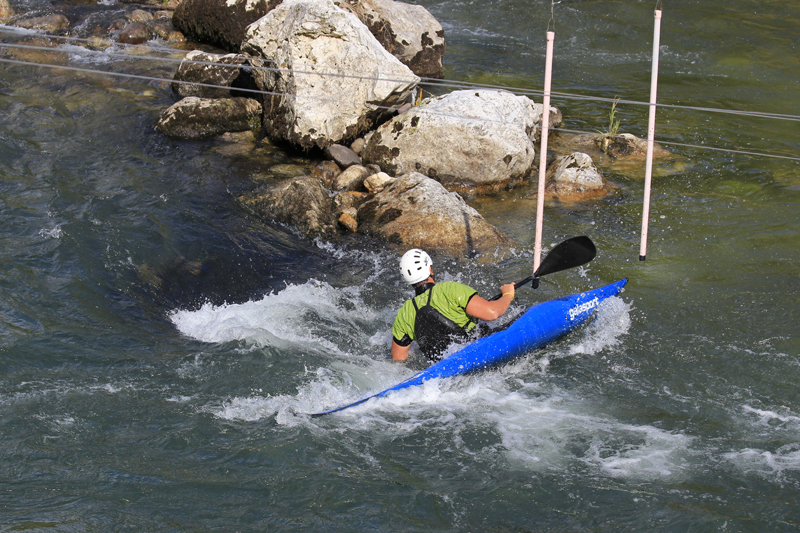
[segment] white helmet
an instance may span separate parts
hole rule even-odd
[[[431,259],[425,251],[418,249],[411,249],[404,254],[400,261],[400,265],[401,273],[406,282],[412,285],[416,284],[425,280],[430,276],[430,267],[433,265]]]

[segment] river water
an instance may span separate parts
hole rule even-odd
[[[588,234],[598,246],[598,257],[585,267],[552,275],[536,291],[521,289],[513,310],[627,277],[627,290],[600,309],[593,324],[496,371],[427,384],[325,418],[306,417],[394,384],[424,366],[418,358],[403,366],[389,361],[388,346],[394,311],[408,294],[396,270],[399,250],[361,237],[311,242],[289,228],[253,219],[234,200],[254,176],[272,180],[314,161],[269,145],[168,141],[153,130],[153,121],[173,99],[163,83],[26,64],[32,62],[169,79],[176,67],[162,58],[181,56],[155,42],[142,57],[84,53],[75,45],[61,45],[58,52],[5,50],[0,74],[0,531],[795,531],[800,529],[800,273],[800,181],[797,79],[800,72],[800,3],[772,0],[663,1],[659,88],[659,110],[656,138],[676,156],[655,166],[647,261],[638,261],[644,167],[600,158],[597,163],[618,190],[608,198],[577,205],[546,204],[544,248],[573,235]],[[566,129],[592,132],[606,128],[612,98],[623,130],[646,137],[648,107],[628,102],[648,101],[654,2],[566,0],[554,5],[540,0],[420,0],[446,28],[446,79],[541,91],[546,29],[555,29],[554,104],[563,110]],[[533,257],[535,200],[530,185],[470,202],[515,241],[509,258],[466,263],[435,257],[440,279],[458,279],[492,295],[501,283],[528,276]],[[29,42],[29,34],[2,29],[3,43]],[[772,114],[756,117],[679,106]],[[106,1],[95,9],[119,9]]]

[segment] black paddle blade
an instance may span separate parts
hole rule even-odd
[[[533,275],[526,278],[515,283],[515,288],[517,289],[531,281],[535,280],[534,288],[538,288],[538,278],[542,276],[582,265],[592,260],[596,255],[596,247],[589,237],[585,236],[580,236],[566,240],[559,244],[550,251],[544,259],[537,270]],[[502,297],[502,294],[497,294],[488,301],[493,301]]]
[[[552,249],[546,256],[534,274],[534,277],[539,277],[571,268],[577,267],[587,263],[596,257],[596,247],[590,238],[586,236],[578,236],[562,242]]]

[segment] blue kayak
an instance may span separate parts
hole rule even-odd
[[[589,291],[537,304],[533,306],[506,328],[476,341],[411,377],[392,387],[349,404],[311,415],[320,416],[340,411],[365,402],[370,399],[384,396],[391,392],[418,385],[431,379],[451,377],[476,371],[491,366],[506,362],[518,356],[547,344],[566,334],[586,321],[602,301],[620,293],[627,282],[626,278],[612,284]]]

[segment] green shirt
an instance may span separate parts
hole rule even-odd
[[[466,313],[466,307],[472,297],[478,292],[466,285],[453,281],[434,284],[431,305],[443,315],[461,327],[466,327],[465,331],[471,331],[475,324]],[[415,327],[416,311],[411,299],[405,302],[398,312],[392,329],[393,339],[401,346],[408,346],[412,340],[416,340]],[[416,301],[417,307],[421,308],[427,304],[430,290],[412,298]]]

